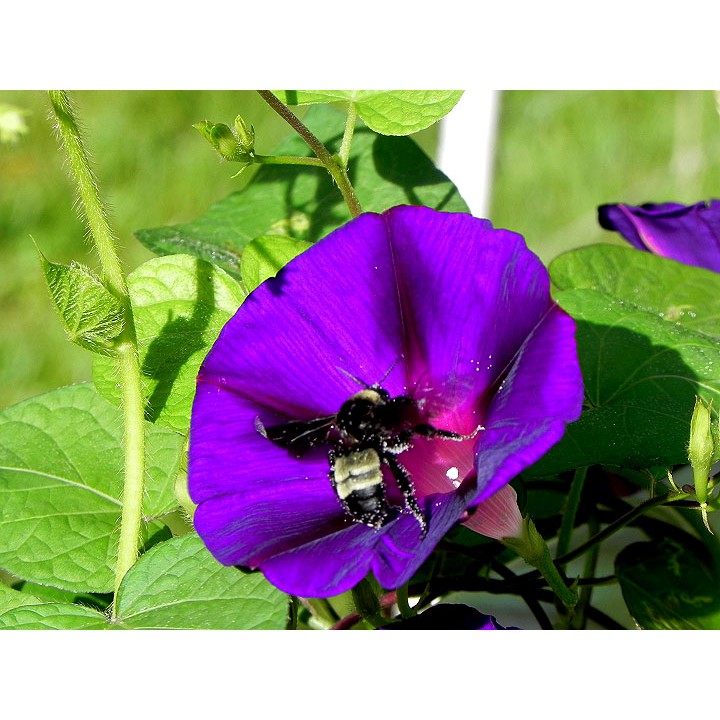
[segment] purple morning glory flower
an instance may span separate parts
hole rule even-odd
[[[574,336],[575,322],[550,299],[547,270],[516,233],[492,228],[490,221],[404,205],[381,214],[365,213],[320,241],[255,290],[226,325],[200,369],[190,431],[189,492],[197,507],[193,523],[209,549],[221,563],[259,568],[274,585],[288,593],[308,597],[327,597],[350,589],[372,571],[382,587],[393,589],[407,582],[449,529],[553,446],[580,413],[583,392]],[[335,483],[355,472],[381,478],[389,509],[386,517],[365,522],[351,516],[331,482],[329,453],[340,446],[337,415],[351,398],[370,394],[377,407],[380,385],[398,430],[385,444],[375,444],[375,467],[353,455],[354,467],[334,468]],[[397,466],[405,469],[415,500],[403,495]],[[315,442],[293,446],[287,439],[304,433]],[[434,435],[426,429],[436,428],[455,438]]]
[[[720,272],[720,200],[711,200],[707,203],[701,202],[687,206],[675,203],[647,204],[632,206],[621,204],[602,205],[598,209],[599,223],[603,228],[616,231],[635,247],[690,265],[701,267]]]
[[[505,627],[499,624],[494,616],[485,615],[478,610],[462,604],[441,604],[432,607],[414,617],[405,619],[382,627],[383,630],[517,630],[517,627]]]

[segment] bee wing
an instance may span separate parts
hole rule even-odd
[[[258,416],[255,420],[255,428],[259,433],[279,446],[293,451],[299,457],[312,448],[327,441],[333,424],[335,420],[335,415],[321,417],[306,421],[293,421],[270,427],[265,427]]]

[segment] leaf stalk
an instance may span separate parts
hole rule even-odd
[[[296,131],[326,168],[337,185],[353,217],[357,216],[363,211],[345,169],[338,164],[325,146],[300,120],[294,113],[271,92],[266,90],[259,90],[258,92],[268,105]]]

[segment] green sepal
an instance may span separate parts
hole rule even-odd
[[[194,124],[193,127],[207,140],[223,159],[234,162],[238,162],[248,165],[253,163],[252,148],[248,150],[246,141],[241,141],[235,134],[231,128],[222,123],[214,123],[206,120]]]
[[[575,584],[568,587],[554,563],[546,542],[536,528],[531,518],[527,515],[523,520],[522,528],[518,536],[502,538],[501,542],[514,551],[529,565],[539,570],[553,591],[566,607],[571,608],[577,604],[578,598]]]
[[[38,253],[47,284],[51,299],[69,338],[72,342],[95,353],[108,356],[114,354],[115,342],[124,329],[124,313],[123,306],[119,299],[108,290],[98,276],[85,266],[73,261],[70,266],[49,262],[38,248]]]
[[[688,444],[688,458],[693,471],[695,492],[697,499],[702,505],[706,504],[708,497],[708,480],[712,465],[717,455],[717,449],[715,445],[716,434],[713,430],[712,403],[706,403],[701,397],[696,397],[690,424],[690,436]]]
[[[251,154],[254,153],[255,133],[252,125],[248,126],[240,115],[235,118],[234,125],[234,133],[242,150],[247,153]]]

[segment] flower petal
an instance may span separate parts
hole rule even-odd
[[[536,256],[528,250],[521,236],[509,231],[494,229],[489,221],[462,214],[438,213],[426,208],[398,207],[386,212],[394,254],[395,269],[403,314],[403,327],[409,376],[418,393],[428,395],[432,420],[441,419],[446,412],[465,417],[463,428],[448,428],[467,434],[482,422],[481,411],[487,404],[487,394],[513,358],[521,344],[541,319],[551,304],[547,271]]]
[[[561,439],[567,424],[578,419],[582,410],[583,384],[574,338],[575,324],[571,317],[554,304],[522,345],[509,373],[493,399],[488,412],[485,431],[480,436],[477,458],[477,475],[478,493],[473,504],[484,500],[541,457],[551,447]]]
[[[261,567],[268,580],[285,592],[305,597],[326,597],[338,594],[350,588],[372,571],[380,584],[388,588],[398,587],[409,580],[464,511],[467,499],[456,493],[425,500],[426,515],[430,517],[427,534],[421,541],[417,520],[407,513],[400,514],[379,530],[343,518],[338,521],[322,523],[317,517],[314,523],[310,503],[318,503],[317,498],[301,501],[295,506],[277,497],[261,498],[255,504],[245,505],[234,498],[232,507],[224,504],[225,498],[202,504],[203,513],[196,520],[198,533],[227,542],[223,547],[207,544],[216,557],[232,557],[222,552],[230,547],[251,567]],[[225,513],[236,519],[231,525],[223,521]]]
[[[620,204],[603,205],[598,208],[599,223],[604,228],[617,231],[635,247],[688,264],[720,272],[720,200],[712,200],[708,203],[702,202],[687,206],[676,203],[646,204],[635,206]]]
[[[461,523],[476,532],[488,537],[498,540],[508,537],[518,536],[522,531],[522,516],[518,505],[516,492],[511,485],[505,485],[477,505],[467,521]]]
[[[366,214],[336,231],[298,257],[251,293],[236,314],[226,325],[202,366],[197,382],[220,386],[290,416],[296,420],[334,413],[346,399],[361,388],[351,375],[370,384],[377,382],[395,366],[401,371],[401,324],[390,249],[384,220],[380,215]],[[405,382],[398,372],[392,372],[385,382],[387,390],[397,395]]]

